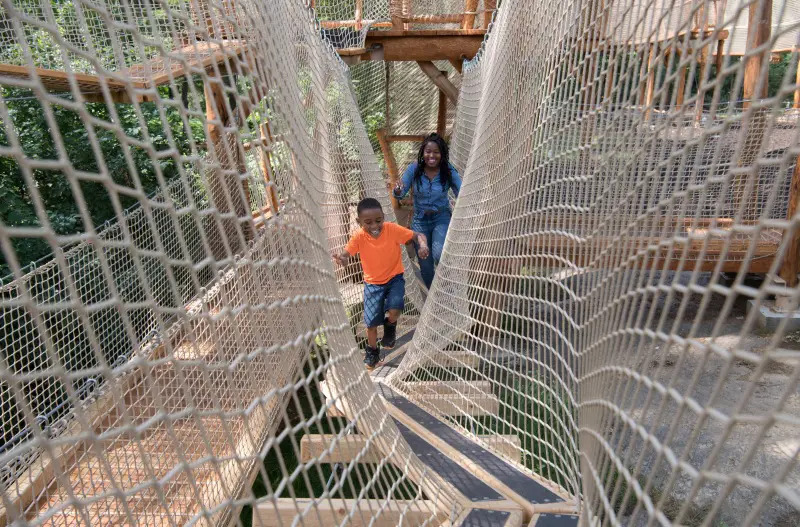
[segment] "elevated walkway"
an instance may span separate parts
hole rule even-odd
[[[555,527],[578,526],[578,519],[575,500],[557,485],[524,472],[511,462],[454,429],[390,386],[387,381],[406,357],[406,353],[413,331],[399,339],[397,349],[384,358],[384,364],[370,373],[389,414],[403,437],[420,460],[451,487],[450,491],[460,498],[464,511],[454,520],[434,521],[433,525],[500,527],[522,526]],[[301,462],[316,459],[323,463],[349,463],[356,459],[361,463],[375,463],[392,458],[378,451],[377,447],[364,450],[366,439],[357,435],[340,438],[334,447],[331,443],[335,436],[309,435],[303,437]],[[489,444],[510,459],[520,459],[519,439],[516,435],[482,436],[482,442]],[[447,396],[459,389],[455,383],[429,382],[407,383],[427,406],[427,393]],[[464,398],[496,397],[481,383],[462,383],[463,387],[460,392],[459,413],[464,413]],[[328,414],[334,417],[348,414],[349,409],[341,407],[342,402],[326,386],[323,390],[330,405]],[[452,366],[469,362],[476,368],[480,359],[477,354],[465,354],[459,360],[453,359]],[[402,522],[392,523],[387,516],[386,525],[407,524]],[[442,406],[433,404],[438,412]],[[268,508],[271,515],[273,508],[271,503]],[[496,413],[494,409],[484,414]]]

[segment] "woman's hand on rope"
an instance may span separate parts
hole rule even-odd
[[[394,186],[392,190],[396,197],[397,196],[401,196],[403,192],[404,188],[403,180],[399,179]]]

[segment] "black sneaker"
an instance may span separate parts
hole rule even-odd
[[[381,362],[380,357],[380,352],[378,348],[372,348],[367,346],[365,351],[365,355],[364,362],[367,370],[371,371]]]
[[[396,340],[396,323],[393,324],[389,322],[388,318],[385,318],[383,328],[384,329],[383,336],[381,340],[381,348],[391,349],[395,346]]]

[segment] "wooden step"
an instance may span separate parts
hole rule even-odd
[[[524,513],[520,510],[503,510],[476,508],[469,508],[461,513],[456,520],[444,522],[441,527],[481,527],[485,526],[498,527],[523,527]]]
[[[325,434],[307,434],[302,437],[300,443],[301,452],[300,461],[305,463],[310,461],[317,460],[321,463],[348,463],[354,460],[360,455],[359,462],[366,463],[378,463],[385,458],[376,447],[367,447],[367,438],[359,434],[351,434],[337,439],[335,435]],[[517,460],[521,460],[521,444],[518,435],[486,435],[477,437],[493,450]],[[336,438],[336,444],[331,449],[331,446]]]
[[[572,514],[540,513],[542,514],[535,514],[528,525],[528,527],[577,527],[579,522],[579,516]]]
[[[461,394],[457,393],[445,394],[438,394],[434,393],[413,397],[414,401],[428,410],[440,415],[451,415],[455,416],[462,415],[478,416],[485,415],[496,415],[499,410],[499,399],[494,395],[477,391],[473,393]],[[324,379],[320,384],[320,391],[325,397],[326,403],[331,405],[327,412],[329,417],[346,417],[348,413],[344,407],[345,401],[341,398],[334,399],[330,386]]]
[[[353,527],[371,526],[376,527],[391,527],[398,526],[415,527],[423,524],[436,525],[445,522],[448,515],[440,508],[437,512],[433,503],[425,500],[339,499],[320,498],[316,500],[310,499],[279,498],[257,504],[253,510],[253,525],[263,527],[282,527],[293,524],[296,519],[298,525],[309,527],[328,527],[332,525],[339,525],[346,520],[346,524]]]

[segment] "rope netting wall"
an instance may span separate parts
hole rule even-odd
[[[376,196],[393,219],[385,186],[356,107],[346,67],[323,39],[312,11],[297,2],[203,4],[210,17],[191,18],[201,6],[182,2],[93,3],[77,0],[62,4],[2,3],[3,52],[11,41],[18,70],[0,74],[0,157],[37,215],[32,223],[0,222],[0,248],[11,275],[4,280],[0,300],[2,422],[0,523],[51,525],[165,525],[238,522],[241,508],[265,501],[284,511],[286,498],[294,514],[315,516],[317,507],[298,498],[369,498],[371,516],[394,513],[438,524],[461,511],[449,487],[416,459],[385,412],[364,370],[358,343],[363,337],[360,264],[334,270],[329,251],[342,249],[355,224],[355,205],[363,196]],[[298,437],[311,431],[327,433],[334,446],[355,430],[384,454],[384,461],[363,471],[355,461],[335,472],[322,456],[302,464]],[[77,233],[62,232],[42,200],[44,176],[54,173],[69,183],[68,203],[79,213]],[[49,126],[43,139],[54,144],[52,158],[31,154],[21,101],[34,100]],[[116,214],[107,224],[95,224],[89,197],[100,188]],[[44,241],[53,254],[39,266],[20,260],[27,240]],[[420,296],[413,274],[408,273],[407,306],[400,331],[415,323]],[[122,66],[146,73],[152,84],[138,85],[119,73]],[[48,72],[34,68],[62,69],[65,89],[52,92]],[[70,138],[84,136],[82,154],[89,149],[92,169],[84,168]],[[363,516],[363,504],[356,499],[342,517]],[[64,115],[78,116],[79,129],[64,129]],[[335,402],[347,417],[331,418],[325,410]],[[134,125],[129,127],[122,112],[133,108]],[[47,44],[56,54],[41,53],[37,46]],[[154,179],[156,194],[143,191]]]
[[[438,93],[416,63],[361,62],[348,71],[333,49],[362,46],[368,29],[462,28],[464,13],[493,14],[495,1],[315,2],[316,11],[295,0],[201,2],[126,0],[47,2],[0,2],[0,64],[0,105],[0,168],[16,181],[34,219],[0,221],[0,252],[10,273],[0,289],[0,424],[0,522],[22,525],[242,524],[241,508],[261,505],[255,525],[320,523],[323,506],[342,510],[338,522],[367,523],[392,514],[406,525],[444,525],[465,510],[457,492],[413,454],[384,407],[361,363],[364,334],[360,264],[335,269],[330,257],[356,228],[355,205],[364,196],[379,198],[389,219],[395,218],[370,137],[378,127],[398,135],[426,134],[437,126]],[[791,1],[773,4],[771,39],[738,57],[734,48],[718,65],[712,51],[721,39],[740,43],[748,2],[539,2],[504,0],[480,54],[458,74],[449,62],[435,63],[461,91],[456,114],[447,119],[454,164],[465,177],[436,279],[425,301],[405,255],[407,296],[400,332],[417,327],[404,361],[385,382],[458,430],[505,457],[499,438],[517,437],[523,456],[507,461],[567,492],[589,525],[697,524],[794,524],[799,520],[800,336],[788,328],[800,300],[797,275],[785,272],[797,247],[798,117],[786,104],[798,87],[793,68],[767,87],[748,92],[746,70],[766,81],[770,54],[800,32]],[[44,198],[51,177],[64,179],[76,227],[65,230]],[[32,100],[47,126],[41,140],[53,144],[47,157],[34,150],[21,100]],[[325,460],[355,432],[365,441],[352,461],[337,466]],[[783,312],[773,332],[758,332],[755,320],[775,295]],[[299,438],[320,433],[330,440],[326,451],[304,459]],[[44,244],[53,254],[37,266],[21,259],[30,241]],[[414,143],[392,145],[401,171],[415,156]],[[114,212],[106,224],[92,214],[98,190]]]
[[[390,383],[470,437],[513,433],[523,440],[523,467],[581,497],[582,514],[588,525],[779,525],[796,523],[800,517],[798,452],[800,356],[788,323],[798,304],[797,270],[785,273],[797,250],[796,186],[800,150],[797,109],[789,109],[796,84],[797,50],[784,74],[767,85],[770,49],[780,49],[789,34],[797,43],[796,12],[775,3],[772,14],[783,13],[769,38],[752,46],[742,59],[727,55],[716,65],[712,53],[720,39],[748,39],[731,22],[768,3],[726,2],[729,18],[708,24],[711,2],[532,2],[505,0],[479,55],[464,66],[451,157],[465,176],[440,264],[409,353]],[[773,294],[784,305],[772,333],[755,326],[761,309],[772,305]],[[449,383],[451,390],[436,396],[420,388],[420,381]],[[496,413],[475,412],[488,399],[498,406]],[[756,282],[748,273],[766,273]]]

